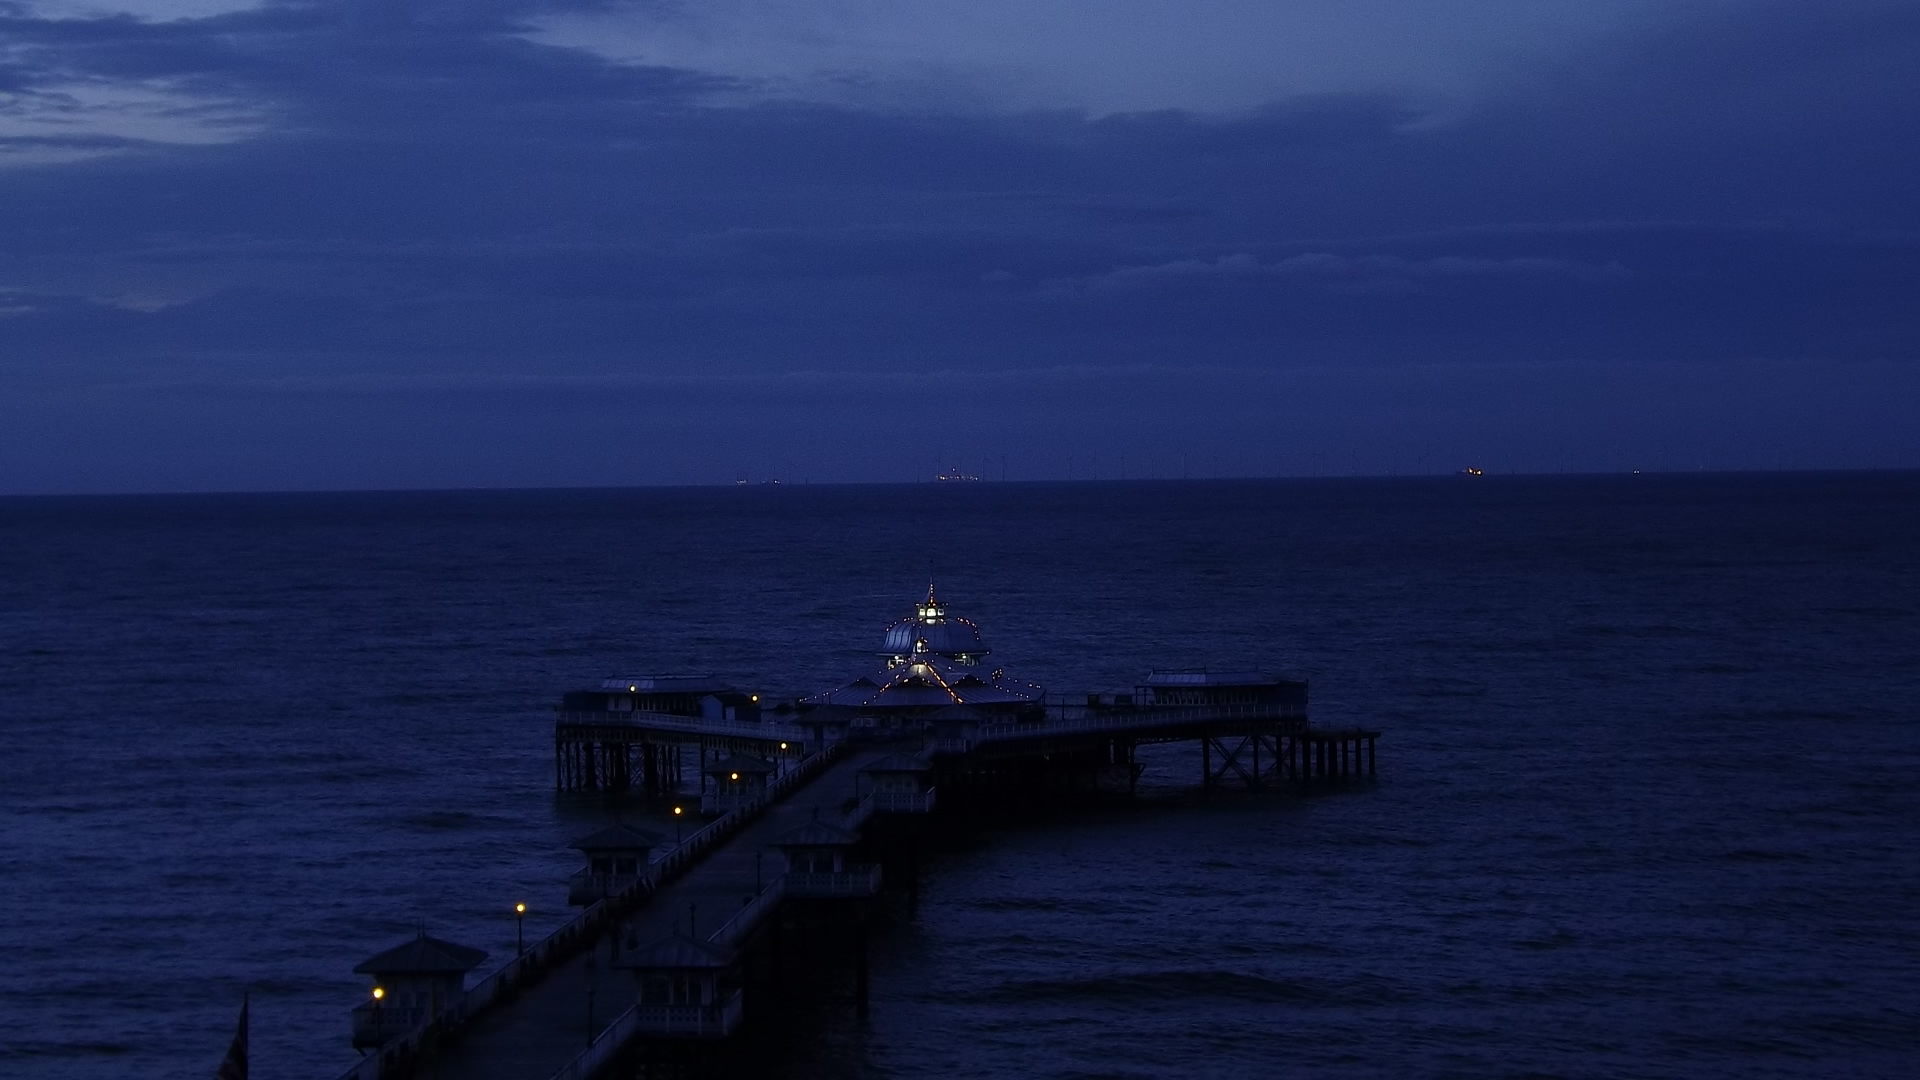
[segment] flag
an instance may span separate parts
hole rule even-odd
[[[248,997],[244,995],[236,1031],[225,1058],[214,1075],[214,1080],[248,1080],[248,1016],[249,1004]]]

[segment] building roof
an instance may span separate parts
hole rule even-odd
[[[615,967],[658,970],[709,970],[723,968],[731,964],[734,958],[732,952],[708,942],[700,941],[675,933],[636,950],[622,953],[614,962]]]
[[[864,766],[857,771],[865,773],[925,773],[931,771],[931,767],[926,760],[918,756],[903,754],[892,754]]]
[[[771,846],[784,848],[795,847],[834,847],[851,846],[858,842],[858,835],[850,830],[817,820],[813,820],[778,835],[771,840]]]
[[[741,754],[733,754],[728,757],[706,765],[702,771],[707,775],[725,775],[731,773],[739,773],[751,775],[766,775],[776,771],[776,766],[771,762]]]
[[[375,955],[352,969],[357,973],[381,975],[424,974],[464,974],[480,964],[488,956],[486,952],[428,936],[423,930],[414,939]]]
[[[663,839],[660,835],[619,822],[596,831],[575,841],[571,846],[575,849],[587,852],[628,850],[637,851],[649,850],[661,844]]]

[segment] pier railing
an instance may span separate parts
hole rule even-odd
[[[849,827],[857,827],[877,813],[920,814],[932,813],[936,800],[936,789],[930,789],[924,792],[871,792],[861,798],[845,823]]]
[[[883,869],[877,864],[838,872],[819,872],[791,871],[784,875],[784,893],[798,899],[846,899],[870,897],[879,894]]]
[[[708,937],[709,942],[727,948],[736,948],[752,931],[781,901],[787,893],[787,879],[783,874],[768,885]]]
[[[689,735],[726,736],[769,742],[788,742],[797,747],[803,744],[807,733],[802,727],[779,722],[759,722],[705,718],[638,710],[614,711],[555,710],[556,724],[579,727],[599,727],[672,731]]]
[[[768,784],[765,796],[748,806],[728,812],[681,841],[624,888],[596,902],[464,992],[449,1005],[425,1017],[341,1074],[341,1080],[378,1080],[410,1070],[426,1052],[486,1010],[507,1001],[569,959],[593,941],[601,931],[645,902],[657,889],[684,874],[698,859],[766,812],[766,808],[820,772],[846,752],[846,746],[837,743],[807,757]]]
[[[964,730],[962,734],[929,739],[928,747],[938,753],[964,753],[985,743],[1035,739],[1055,735],[1112,732],[1117,734],[1142,730],[1250,720],[1277,721],[1304,728],[1308,712],[1303,704],[1288,703],[1208,706],[1164,706],[1148,704],[1132,706],[1096,706],[1059,704],[1049,706],[1048,718],[1037,721],[983,724]]]
[[[742,992],[733,990],[721,1001],[711,1005],[636,1005],[629,1008],[598,1034],[586,1049],[570,1063],[554,1074],[552,1080],[590,1080],[608,1066],[629,1042],[644,1034],[704,1037],[724,1036],[737,1028],[742,1016]]]

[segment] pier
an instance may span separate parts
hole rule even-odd
[[[762,709],[761,697],[709,676],[622,676],[565,696],[554,716],[555,786],[559,792],[616,792],[698,806],[712,820],[649,861],[657,837],[629,826],[606,827],[576,843],[590,862],[567,887],[582,913],[466,989],[462,975],[482,954],[430,938],[385,951],[359,968],[406,990],[405,1008],[378,982],[354,1013],[355,1042],[373,1050],[341,1080],[452,1076],[482,1080],[581,1080],[633,1071],[649,1052],[728,1039],[752,1016],[752,973],[777,954],[782,909],[803,904],[863,927],[864,908],[882,889],[881,868],[853,857],[877,820],[964,810],[971,799],[1089,793],[1131,796],[1142,774],[1141,746],[1193,743],[1203,795],[1235,781],[1248,789],[1372,780],[1377,774],[1377,730],[1315,728],[1308,719],[1308,683],[1254,671],[1155,671],[1129,693],[1050,694],[981,663],[988,651],[976,625],[951,617],[930,591],[913,616],[887,628],[883,669],[829,691]],[[859,1010],[866,1011],[865,937],[860,929],[852,947]]]

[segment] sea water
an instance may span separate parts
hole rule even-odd
[[[859,1021],[830,970],[804,1024],[764,1058],[770,1077],[1906,1076],[1920,1063],[1920,474],[1829,474],[725,488],[615,491],[242,495],[0,500],[0,1076],[203,1079],[223,1055],[243,992],[251,993],[255,1077],[326,1080],[351,1063],[347,1012],[367,990],[352,965],[420,928],[508,957],[522,901],[530,939],[564,921],[570,840],[609,818],[604,798],[555,796],[550,713],[561,692],[629,673],[717,673],[772,699],[825,689],[875,665],[881,630],[936,581],[951,610],[981,623],[995,664],[1056,691],[1127,690],[1151,667],[1258,668],[1310,678],[1315,722],[1380,729],[1378,782],[1316,793],[1199,794],[1193,747],[1154,749],[1137,800],[983,824],[925,858],[917,911],[894,905],[873,931],[871,1017]]]

